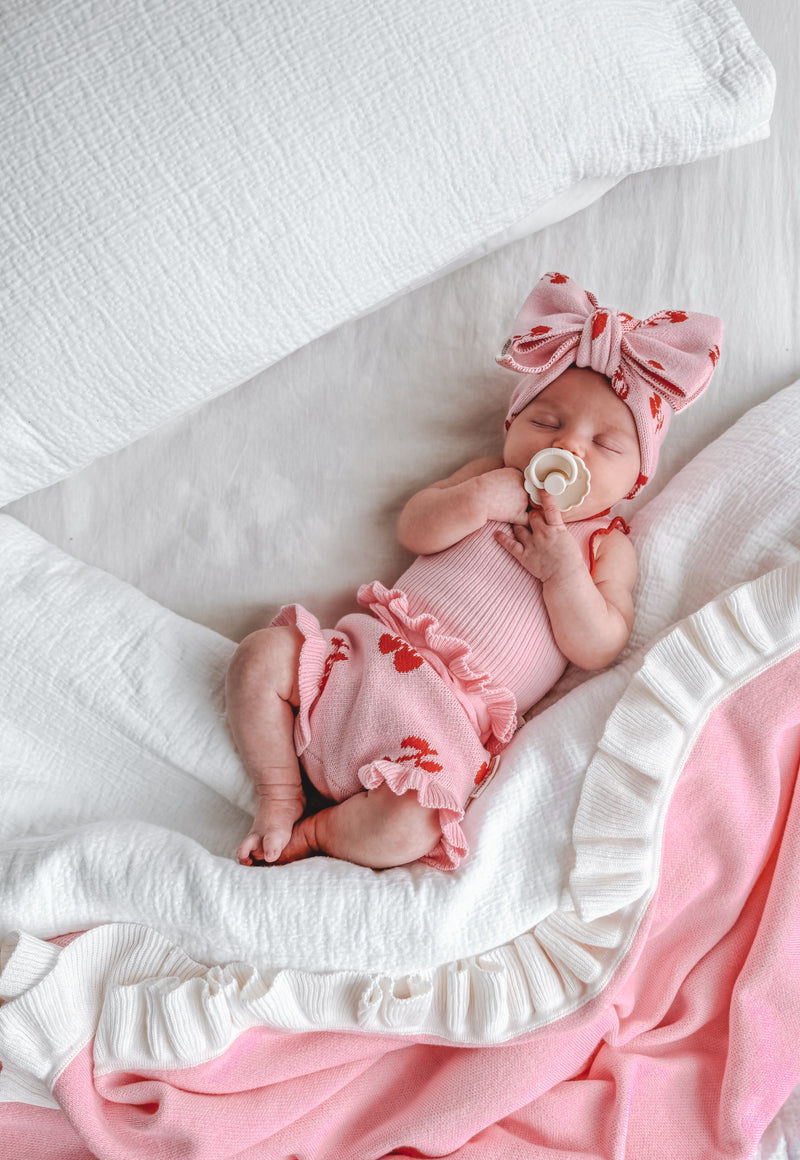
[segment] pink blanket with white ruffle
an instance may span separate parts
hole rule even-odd
[[[148,1157],[344,1160],[421,1155],[477,1160],[750,1159],[767,1124],[800,1081],[800,817],[796,791],[800,746],[800,546],[797,536],[800,484],[798,387],[755,409],[706,450],[633,518],[641,575],[630,653],[547,708],[514,738],[488,791],[473,800],[463,820],[473,850],[453,875],[418,866],[378,873],[324,858],[256,874],[232,856],[251,819],[251,790],[224,727],[221,688],[233,643],[174,615],[122,583],[59,552],[9,517],[0,517],[0,768],[0,1160]],[[766,483],[757,495],[739,485],[757,470]]]
[[[200,985],[201,965],[193,981],[165,941],[147,1009],[125,1002],[124,978],[135,979],[142,929],[134,926],[105,958],[102,939],[116,928],[100,927],[60,947],[31,938],[19,940],[0,978],[5,994],[20,992],[0,1009],[4,1065],[13,1069],[22,1092],[27,1078],[50,1089],[59,1109],[14,1102],[0,1106],[0,1157],[118,1158],[371,1160],[403,1156],[569,1160],[577,1158],[748,1158],[773,1115],[800,1079],[800,796],[795,792],[800,754],[800,651],[774,655],[737,687],[729,688],[694,736],[664,816],[658,887],[612,977],[593,1000],[535,1032],[492,1047],[456,1046],[425,1036],[329,1031],[293,1034],[262,1025],[244,1028],[208,1059],[181,1058],[181,1021],[169,1022],[170,993]],[[94,964],[97,1003],[68,1043],[61,1031],[82,1001],[80,981]],[[162,1065],[168,1040],[172,1065]]]

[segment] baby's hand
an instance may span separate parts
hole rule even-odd
[[[272,786],[261,792],[258,807],[251,831],[240,845],[237,852],[238,861],[243,865],[252,865],[254,860],[276,862],[289,842],[294,824],[301,816],[305,807],[305,798],[301,789],[287,786]]]
[[[527,526],[515,526],[513,534],[499,529],[495,534],[496,540],[533,575],[544,583],[555,580],[567,583],[578,572],[583,573],[587,570],[578,544],[566,529],[561,512],[552,497],[544,491],[539,491],[542,506],[532,509],[528,514]]]
[[[503,467],[488,471],[477,478],[485,506],[486,520],[494,520],[516,524],[527,524],[527,512],[529,497],[525,489],[523,473],[512,467]]]

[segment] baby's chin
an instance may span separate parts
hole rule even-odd
[[[575,507],[568,510],[562,513],[562,517],[565,523],[576,522],[582,520],[594,518],[607,512],[621,502],[623,497],[608,502],[598,501],[593,503],[585,501]]]

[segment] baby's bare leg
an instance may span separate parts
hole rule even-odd
[[[298,761],[293,742],[294,718],[293,708],[299,705],[298,672],[303,636],[297,628],[289,625],[258,630],[244,639],[237,649],[229,666],[226,681],[227,716],[233,739],[245,768],[254,783],[259,800],[252,829],[237,851],[239,862],[249,866],[254,858],[270,862],[275,861],[289,840],[294,823],[302,814],[305,804]]]

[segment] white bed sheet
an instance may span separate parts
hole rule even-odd
[[[627,179],[582,213],[512,245],[319,339],[240,387],[64,481],[3,509],[76,556],[128,580],[168,607],[236,639],[263,622],[285,601],[301,600],[327,622],[354,607],[355,586],[374,577],[391,582],[408,560],[393,536],[394,517],[413,489],[498,446],[511,377],[492,362],[525,295],[544,270],[563,269],[607,301],[641,315],[666,307],[695,309],[723,316],[727,329],[722,359],[711,390],[673,425],[656,478],[628,511],[653,496],[680,467],[749,408],[794,381],[800,373],[800,276],[800,205],[796,193],[800,146],[795,124],[800,92],[793,50],[800,37],[800,12],[794,0],[767,5],[739,0],[739,10],[778,71],[778,91],[770,139],[686,168],[656,171]],[[762,1158],[794,1155],[800,1099],[796,1096],[762,1151]],[[758,483],[742,478],[742,490]]]
[[[752,405],[793,381],[800,370],[798,248],[800,224],[795,177],[800,170],[800,146],[794,121],[800,90],[790,51],[800,35],[800,14],[792,0],[770,7],[746,0],[739,9],[778,70],[778,94],[770,139],[688,167],[662,170],[628,178],[583,212],[449,275],[317,340],[243,385],[61,483],[11,504],[6,510],[76,556],[130,581],[174,610],[238,639],[289,599],[307,602],[325,622],[353,607],[355,586],[374,577],[391,582],[408,560],[393,536],[394,516],[410,492],[474,456],[498,448],[511,376],[492,362],[524,297],[543,271],[563,268],[606,301],[637,313],[682,306],[721,315],[727,326],[723,355],[711,392],[674,424],[656,478],[641,498],[651,497],[676,470]]]

